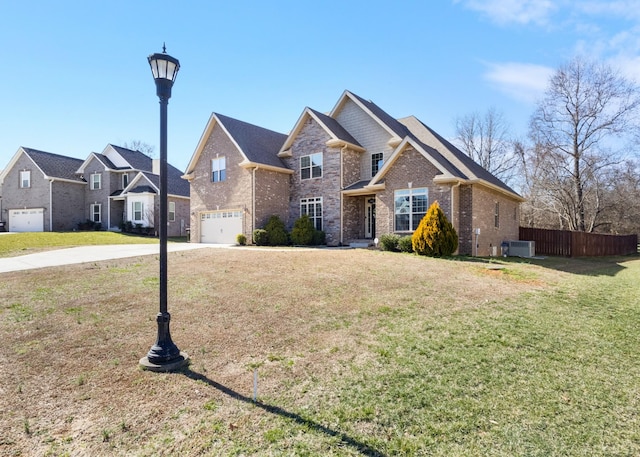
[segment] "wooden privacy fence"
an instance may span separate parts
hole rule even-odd
[[[588,256],[608,256],[633,254],[638,252],[638,235],[614,235],[558,230],[554,230],[519,227],[519,240],[535,241],[535,254],[573,257]]]

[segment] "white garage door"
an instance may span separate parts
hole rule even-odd
[[[201,237],[200,242],[204,243],[223,244],[234,244],[236,241],[236,236],[242,232],[242,211],[216,211],[201,214],[201,222],[200,231]]]
[[[32,209],[9,210],[9,231],[14,232],[42,232],[44,229],[44,209],[42,208]]]

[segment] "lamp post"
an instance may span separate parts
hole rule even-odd
[[[169,326],[170,322],[170,316],[167,306],[167,225],[168,219],[167,178],[167,109],[168,101],[171,96],[171,90],[180,67],[179,61],[166,53],[166,48],[163,44],[163,53],[155,53],[149,56],[148,59],[156,85],[156,92],[160,102],[160,213],[159,218],[160,258],[159,274],[160,286],[159,294],[160,302],[157,318],[158,331],[156,343],[152,346],[147,355],[140,360],[140,365],[145,369],[153,371],[163,372],[176,370],[188,364],[188,357],[186,353],[180,351],[171,338]]]

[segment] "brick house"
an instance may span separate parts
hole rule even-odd
[[[491,255],[497,253],[502,241],[518,239],[519,206],[523,198],[414,116],[396,120],[372,102],[346,91],[327,115],[306,107],[288,136],[214,113],[208,123],[184,175],[191,185],[191,220],[192,242],[234,243],[236,234],[243,233],[251,240],[253,230],[262,227],[271,215],[278,215],[290,229],[301,214],[308,214],[317,228],[325,232],[328,245],[338,246],[370,241],[385,233],[411,234],[432,202],[437,200],[459,235],[460,254]]]
[[[65,231],[77,229],[79,224],[89,220],[108,230],[119,230],[122,224],[127,221],[146,227],[157,227],[159,210],[159,180],[157,162],[140,152],[108,144],[102,153],[91,153],[86,160],[82,160],[24,147],[20,147],[0,176],[0,187],[2,191],[2,207],[0,211],[0,221],[5,222],[5,229],[12,231]],[[168,185],[169,213],[169,236],[179,236],[185,234],[189,216],[189,185],[180,178],[182,173],[169,165]]]

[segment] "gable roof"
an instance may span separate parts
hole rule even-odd
[[[167,193],[170,195],[186,197],[190,197],[190,184],[182,178],[182,172],[169,164],[167,164]],[[155,187],[159,193],[160,183],[160,176],[149,172],[141,172]]]
[[[329,116],[307,107],[306,106],[287,139],[280,149],[278,156],[283,157],[288,155],[287,151],[292,145],[295,138],[299,133],[303,127],[307,119],[311,118],[315,120],[331,138],[327,141],[327,145],[332,146],[349,146],[354,150],[364,151],[364,149],[354,137],[335,119]]]
[[[42,173],[45,179],[53,179],[62,180],[80,183],[86,183],[76,172],[77,168],[83,161],[79,159],[43,151],[25,147],[20,147],[8,165],[0,175],[0,184],[4,179],[4,177],[15,164],[20,156],[23,154],[30,158],[30,159]]]
[[[101,162],[107,170],[126,170],[149,171],[153,171],[153,159],[140,151],[135,151],[115,145],[109,144],[105,147],[102,153],[92,152],[76,171],[82,175],[86,166],[94,158]]]
[[[115,192],[112,196],[120,196],[131,193],[137,193],[146,192],[159,194],[160,190],[160,176],[149,172],[139,172],[130,182],[125,189],[116,194]],[[167,171],[168,171],[167,182],[167,194],[173,196],[189,198],[190,194],[190,186],[188,182],[181,178],[182,174],[180,170],[168,164]]]
[[[349,99],[358,106],[383,128],[389,133],[390,137],[389,144],[393,146],[397,146],[406,134],[406,131],[399,122],[371,101],[368,101],[349,91],[345,90],[340,98],[328,116],[335,118]]]
[[[38,166],[42,170],[46,177],[53,178],[58,178],[73,181],[83,182],[83,181],[75,172],[79,163],[83,160],[28,148],[22,148],[25,152]]]
[[[480,180],[504,192],[513,194],[513,196],[523,200],[521,196],[501,180],[477,163],[466,154],[414,116],[409,116],[398,121],[407,126],[411,133],[424,144],[428,145],[439,151],[448,161],[461,171],[463,177],[468,180]]]
[[[104,169],[109,169],[114,170],[118,168],[109,160],[109,158],[104,155],[99,153],[91,152],[87,158],[83,161],[76,171],[76,174],[83,175],[85,171],[85,167],[94,159],[98,160],[106,168]]]
[[[286,139],[286,135],[223,115],[213,112],[203,133],[185,172],[185,176],[192,172],[215,126],[219,125],[244,158],[242,165],[247,166],[255,166],[262,165],[277,170],[288,173],[289,171],[277,155],[280,148]]]
[[[440,178],[442,181],[447,180],[470,181],[480,182],[501,192],[506,193],[517,199],[523,200],[521,196],[510,187],[481,166],[445,139],[414,116],[399,119],[395,119],[371,101],[366,100],[351,92],[345,91],[337,105],[332,111],[332,115],[336,115],[347,99],[352,100],[368,113],[382,126],[395,137],[388,143],[397,147],[371,182],[372,185],[379,182],[391,165],[389,161],[393,162],[405,147],[409,143],[434,164],[443,174]]]
[[[108,157],[108,149],[111,148],[123,158],[131,169],[142,171],[152,171],[153,167],[153,159],[140,151],[136,151],[111,144],[108,144],[103,154]],[[128,167],[119,166],[115,169],[122,169]]]

